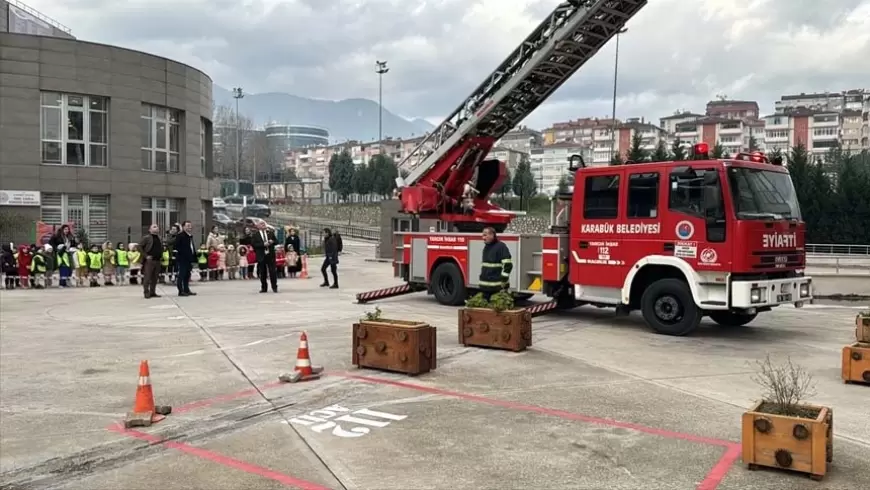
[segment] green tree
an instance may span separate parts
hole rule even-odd
[[[620,152],[617,151],[612,157],[610,161],[610,165],[615,166],[623,165],[624,161]]]
[[[355,166],[352,182],[352,188],[353,192],[361,196],[365,196],[371,194],[373,191],[373,182],[371,165],[360,164]]]
[[[399,175],[395,162],[388,156],[381,154],[377,154],[370,159],[369,168],[372,184],[371,186],[372,192],[385,198],[388,197],[396,186],[395,180]]]
[[[720,159],[724,158],[725,154],[725,148],[721,143],[717,141],[712,150],[711,155],[712,159]]]
[[[286,167],[282,172],[282,176],[283,182],[295,182],[301,180],[297,176],[294,168],[290,167]]]
[[[537,191],[535,181],[527,158],[523,157],[519,163],[512,180],[511,188],[514,194],[521,198],[521,205],[528,202],[529,199],[534,196]]]
[[[495,189],[493,193],[500,196],[505,197],[509,194],[511,194],[512,180],[512,176],[509,168],[505,167],[505,177],[498,189]]]
[[[656,162],[662,162],[670,160],[671,156],[669,152],[664,139],[659,139],[658,143],[655,150],[651,156],[649,161]]]
[[[750,136],[749,139],[748,144],[748,148],[750,152],[758,151],[760,148],[758,144],[757,140],[754,136]]]
[[[339,153],[333,153],[330,158],[328,165],[328,184],[330,189],[335,190],[338,182],[337,178],[336,167],[338,161]]]
[[[648,153],[642,148],[643,142],[640,132],[635,131],[632,137],[631,141],[631,145],[628,154],[627,160],[633,162],[641,162],[646,161],[648,157]]]
[[[569,191],[569,187],[572,185],[569,181],[567,175],[563,174],[559,179],[557,193],[566,193]]]
[[[355,172],[355,166],[352,158],[348,150],[344,148],[335,158],[335,162],[330,161],[331,170],[329,178],[331,189],[339,194],[343,200],[347,200],[348,196],[354,192],[353,183],[353,179]]]
[[[681,142],[678,138],[673,141],[671,147],[671,151],[672,157],[674,161],[681,161],[686,160],[686,153],[684,149],[681,144]]]

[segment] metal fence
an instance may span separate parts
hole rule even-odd
[[[851,256],[856,255],[860,256],[863,255],[870,256],[870,245],[844,244],[807,244],[805,246],[807,254],[828,255],[828,256],[845,255]]]

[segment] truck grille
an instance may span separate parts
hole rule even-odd
[[[765,251],[753,252],[753,256],[758,257],[758,262],[752,267],[755,269],[787,268],[801,267],[805,267],[805,252],[797,250],[784,250],[782,251]]]

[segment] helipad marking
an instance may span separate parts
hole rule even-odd
[[[372,410],[367,408],[357,410],[353,412],[336,404],[328,407],[310,412],[290,419],[289,423],[305,426],[317,433],[321,433],[332,428],[332,435],[344,438],[357,438],[369,434],[372,430],[368,427],[381,428],[389,426],[391,422],[405,420],[407,416]],[[334,419],[336,421],[359,425],[346,430],[340,425],[330,419],[342,413],[346,414]],[[281,422],[287,424],[287,420]]]

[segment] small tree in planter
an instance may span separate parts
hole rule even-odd
[[[870,311],[859,312],[856,318],[856,340],[860,343],[870,343]]]
[[[500,291],[492,294],[488,300],[483,293],[479,293],[466,300],[466,307],[459,310],[458,328],[459,342],[463,344],[512,350],[518,352],[525,349],[532,344],[531,330],[531,314],[524,309],[515,309],[513,296],[508,291]]]
[[[359,322],[353,325],[353,345],[352,362],[354,366],[401,372],[414,375],[434,370],[436,366],[437,348],[436,329],[425,322],[387,319],[383,317],[381,309],[377,307],[372,311],[366,312]]]
[[[807,473],[814,479],[820,479],[826,474],[828,462],[832,461],[832,433],[833,417],[831,408],[807,404],[803,401],[815,394],[812,376],[789,359],[783,364],[775,365],[768,355],[764,361],[758,362],[758,372],[752,379],[763,388],[763,398],[750,410],[744,413],[742,421],[742,449],[744,462],[753,470],[761,466],[787,469]]]

